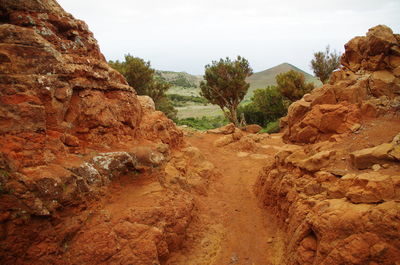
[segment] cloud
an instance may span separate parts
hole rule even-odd
[[[330,44],[332,48],[343,51],[343,45],[354,36],[363,35],[371,27],[378,24],[386,24],[398,33],[398,14],[400,14],[400,1],[350,0],[323,1],[309,0],[298,1],[280,0],[205,0],[201,1],[195,0],[153,0],[143,1],[115,0],[111,2],[102,0],[58,0],[64,9],[78,18],[86,21],[98,40],[102,50],[108,59],[121,59],[125,53],[129,53],[151,61],[153,67],[166,70],[185,71],[201,75],[205,64],[222,57],[241,55],[249,60],[255,71],[263,70],[283,62],[289,62],[309,72],[310,70],[308,65],[314,51],[323,50],[326,45]]]

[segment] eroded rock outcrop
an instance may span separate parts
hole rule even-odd
[[[254,151],[262,147],[263,142],[271,136],[266,133],[261,134],[257,134],[262,128],[258,125],[249,125],[242,128],[238,128],[232,123],[225,126],[215,129],[206,131],[210,134],[223,135],[214,141],[214,147],[223,147],[229,145],[235,146],[235,149],[243,151]]]
[[[398,157],[400,122],[399,96],[400,91],[399,60],[399,36],[384,26],[378,26],[369,30],[366,37],[355,37],[345,47],[345,53],[342,58],[343,68],[334,74],[330,83],[315,90],[290,106],[288,116],[281,122],[287,125],[286,140],[303,144],[301,145],[290,145],[276,154],[274,161],[269,161],[262,171],[255,188],[256,193],[263,205],[275,214],[287,235],[284,248],[285,264],[396,264],[400,255],[400,225],[399,221],[400,215],[400,165]]]
[[[285,264],[394,264],[400,253],[400,243],[393,239],[399,237],[399,225],[398,220],[400,212],[399,197],[400,165],[390,165],[378,171],[369,170],[361,171],[351,168],[350,154],[342,150],[349,139],[332,145],[305,147],[296,146],[280,151],[276,156],[263,170],[256,185],[256,194],[261,200],[262,204],[276,215],[287,235],[285,251]],[[349,162],[344,164],[343,159]]]
[[[182,132],[162,113],[154,110],[154,104],[150,98],[137,96],[135,91],[118,72],[109,67],[87,25],[66,12],[53,0],[0,0],[0,229],[0,264],[103,264],[108,263],[157,264],[173,250],[179,247],[191,218],[193,199],[190,192],[204,192],[207,180],[214,173],[212,165],[192,161],[191,150],[178,151],[185,146]],[[107,210],[107,202],[114,187],[126,178],[132,190],[126,191],[133,196],[130,204],[126,211]],[[177,177],[185,188],[166,181]],[[178,176],[169,176],[175,166],[182,173]],[[178,163],[166,166],[171,158]]]
[[[354,38],[345,45],[345,52],[341,59],[343,67],[332,75],[330,83],[314,90],[311,94],[307,94],[300,100],[290,105],[287,117],[283,121],[283,125],[287,125],[285,139],[292,142],[305,143],[313,143],[320,140],[327,140],[331,135],[351,132],[358,124],[362,125],[363,119],[370,117],[374,118],[380,116],[398,116],[400,105],[400,38],[398,34],[393,34],[391,29],[382,25],[369,29],[367,36]]]
[[[351,161],[354,166],[359,169],[364,169],[369,168],[374,165],[384,164],[391,161],[395,161],[400,162],[400,134],[398,134],[391,143],[384,143],[380,145],[374,147],[362,149],[363,150],[358,150],[350,154]]]

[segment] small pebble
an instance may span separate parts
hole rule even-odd
[[[372,167],[373,170],[376,171],[380,170],[381,168],[382,167],[378,164],[374,164]]]
[[[357,131],[361,128],[361,124],[355,123],[350,129],[351,131],[355,133],[360,133]]]
[[[231,257],[231,260],[230,264],[236,264],[239,260],[238,256],[234,253],[233,254]]]

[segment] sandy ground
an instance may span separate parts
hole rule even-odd
[[[283,145],[280,135],[273,136],[263,150],[258,150],[258,155],[249,154],[245,157],[239,157],[247,154],[228,146],[221,148],[214,147],[213,142],[221,135],[213,135],[202,133],[197,133],[187,137],[187,141],[192,145],[200,149],[206,158],[216,166],[221,175],[212,180],[207,197],[201,196],[197,197],[197,216],[194,220],[188,232],[188,238],[183,250],[173,254],[166,264],[171,265],[184,264],[189,265],[212,264],[217,265],[228,264],[259,265],[280,264],[282,244],[282,233],[278,230],[273,216],[269,216],[267,212],[259,207],[257,200],[253,192],[253,187],[259,172],[265,163],[265,159],[272,159],[278,148]]]

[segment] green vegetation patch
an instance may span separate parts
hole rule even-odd
[[[202,97],[196,96],[191,96],[176,94],[167,94],[167,96],[172,103],[174,107],[181,107],[186,105],[189,103],[205,104],[209,103],[208,100]]]
[[[169,83],[173,87],[178,87],[186,89],[194,88],[198,88],[199,83],[202,78],[194,75],[189,74],[185,72],[162,71],[158,70],[157,69],[156,74],[157,78],[164,81]]]
[[[268,123],[266,127],[262,129],[259,133],[276,133],[280,132],[279,121],[280,120],[278,120]]]
[[[247,124],[257,124],[263,127],[267,126],[271,122],[275,121],[281,117],[285,116],[287,112],[287,105],[284,98],[274,86],[270,86],[264,89],[259,89],[255,90],[251,102],[243,105],[239,106],[238,111],[238,115],[245,118]]]
[[[223,116],[209,117],[204,116],[200,118],[188,118],[177,120],[176,123],[178,125],[185,125],[192,128],[199,130],[206,130],[218,128],[228,124],[228,120],[224,117]]]

